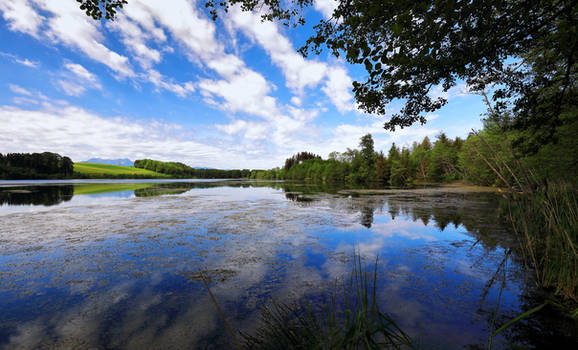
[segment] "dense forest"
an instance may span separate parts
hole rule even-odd
[[[374,142],[370,134],[361,137],[359,149],[348,149],[344,152],[332,152],[327,159],[304,152],[287,159],[283,168],[252,172],[251,177],[257,179],[271,179],[302,180],[316,182],[344,182],[377,186],[405,187],[421,183],[438,183],[460,181],[480,185],[520,189],[526,186],[527,177],[531,177],[534,184],[548,180],[563,179],[567,182],[575,182],[578,171],[578,163],[575,156],[578,151],[578,125],[576,121],[558,128],[554,136],[555,141],[544,145],[532,151],[522,151],[514,148],[513,144],[526,137],[525,133],[515,130],[506,130],[490,119],[486,119],[484,129],[479,132],[472,131],[466,139],[458,138],[450,139],[443,133],[438,134],[433,141],[426,137],[420,142],[415,142],[409,147],[400,147],[394,143],[386,153],[374,150]]]
[[[67,178],[72,176],[73,172],[73,163],[70,158],[54,153],[45,152],[41,153],[11,153],[4,155],[0,153],[0,179],[30,179]]]
[[[199,178],[204,179],[227,178],[250,178],[251,170],[247,169],[239,170],[241,169],[228,170],[204,168],[193,168],[182,163],[178,162],[166,162],[149,159],[143,159],[134,161],[134,167],[154,171],[159,173],[171,175],[171,177],[178,178]]]

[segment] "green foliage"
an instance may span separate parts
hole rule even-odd
[[[533,196],[524,196],[515,200],[505,201],[502,206],[520,240],[520,247],[524,259],[535,275],[535,280],[540,287],[553,289],[555,293],[571,300],[578,302],[578,202],[575,189],[568,185],[556,183],[550,183],[542,188]]]
[[[87,163],[74,163],[74,172],[76,177],[85,178],[159,178],[167,178],[170,176],[149,170],[132,167],[105,164]]]
[[[578,142],[575,136],[578,132],[578,122],[568,123],[558,128],[555,135],[559,142],[545,145],[536,153],[524,155],[514,150],[511,140],[522,137],[526,133],[516,130],[506,130],[493,120],[487,119],[482,131],[472,133],[465,141],[459,138],[451,140],[443,133],[438,135],[433,145],[427,136],[419,143],[415,142],[411,149],[405,147],[401,149],[393,142],[386,158],[382,151],[376,153],[371,135],[364,135],[360,141],[360,149],[348,149],[344,153],[332,152],[327,161],[305,151],[286,160],[284,168],[253,172],[250,178],[323,182],[345,182],[357,185],[407,187],[417,183],[431,182],[435,183],[448,182],[459,180],[486,186],[496,186],[523,191],[531,188],[527,184],[527,172],[524,168],[534,169],[531,182],[542,181],[546,179],[562,178],[575,183],[578,169],[575,157],[578,151]]]
[[[240,170],[238,169],[231,170],[213,169],[196,169],[179,162],[166,162],[149,159],[143,159],[134,161],[134,166],[137,168],[145,169],[160,173],[169,175],[174,178],[208,178],[212,179],[219,178],[250,178],[251,171],[247,169]]]
[[[73,173],[73,163],[69,157],[64,157],[55,153],[45,152],[43,153],[11,153],[4,155],[0,153],[0,179],[37,179],[62,178],[71,177]]]
[[[306,152],[301,152],[285,160],[284,170],[289,170],[292,166],[297,165],[306,160],[311,159],[321,159],[321,157],[312,153]]]
[[[387,159],[385,157],[382,151],[381,153],[377,154],[376,165],[376,174],[375,178],[377,183],[381,185],[385,185],[389,184],[390,174],[390,166]]]
[[[388,153],[388,159],[391,161],[400,159],[400,154],[399,150],[396,145],[394,141]]]
[[[364,164],[369,168],[373,167],[375,163],[376,157],[374,149],[374,142],[372,138],[371,134],[367,134],[361,137],[359,146],[361,147],[360,154],[361,158]]]
[[[557,142],[553,135],[558,127],[574,120],[578,112],[578,29],[578,3],[574,0],[519,0],[452,1],[340,0],[330,19],[323,19],[314,28],[314,34],[299,51],[305,56],[311,52],[319,53],[326,48],[335,56],[343,56],[349,63],[362,65],[368,73],[365,82],[353,82],[353,90],[359,107],[370,113],[386,114],[386,104],[394,100],[403,100],[405,104],[399,113],[393,114],[384,127],[389,130],[426,122],[425,114],[440,109],[448,101],[443,97],[432,97],[431,90],[439,85],[445,93],[464,79],[473,91],[482,92],[488,87],[495,89],[492,97],[496,105],[493,114],[512,116],[504,127],[530,131],[529,137],[517,139],[514,145],[528,153],[536,152],[544,143]],[[302,10],[314,4],[314,0],[204,0],[205,5],[215,20],[222,8],[226,13],[231,6],[239,5],[243,11],[258,11],[264,20],[275,20],[287,25],[305,24]],[[113,20],[117,10],[126,4],[127,0],[76,0],[87,15],[95,19],[101,19],[104,10],[106,19]]]
[[[96,20],[102,19],[103,11],[104,11],[106,20],[114,20],[116,13],[119,8],[123,8],[124,5],[128,3],[126,0],[76,0],[80,5],[80,9],[86,13],[86,15]]]
[[[415,175],[415,179],[419,181],[424,182],[428,180],[428,175],[427,170],[430,164],[431,152],[432,147],[429,139],[426,135],[421,144],[415,144],[410,155],[409,162],[413,171]]]
[[[574,118],[573,122],[566,122],[562,125],[556,128],[554,135],[557,142],[542,145],[535,153],[522,157],[522,163],[527,167],[533,170],[538,179],[563,179],[568,182],[577,183],[578,171],[578,163],[577,159],[578,149],[578,118]],[[531,130],[517,132],[514,137],[526,139],[531,137]]]
[[[365,82],[354,82],[355,97],[361,108],[370,113],[386,114],[386,104],[395,99],[402,99],[406,102],[399,114],[394,114],[384,127],[394,130],[396,126],[405,127],[417,122],[426,123],[425,113],[440,109],[447,101],[444,97],[432,98],[430,92],[433,86],[440,85],[445,92],[460,80],[465,80],[478,92],[489,86],[499,86],[493,97],[498,104],[497,112],[516,111],[516,122],[524,126],[546,124],[553,126],[558,125],[560,115],[569,108],[576,106],[577,40],[577,3],[572,0],[531,0],[520,1],[498,0],[476,1],[396,1],[353,0],[340,2],[331,19],[323,20],[315,28],[315,34],[300,51],[304,54],[311,52],[319,53],[325,46],[336,56],[343,55],[348,62],[364,66],[369,76]],[[547,138],[549,128],[540,128]],[[515,60],[513,64],[506,63],[507,58]]]
[[[430,162],[428,166],[428,174],[430,179],[436,182],[449,181],[453,181],[462,178],[460,170],[458,168],[458,155],[461,149],[461,140],[452,141],[443,133],[439,134],[431,152]]]
[[[505,184],[488,165],[485,161],[489,161],[496,165],[497,170],[501,169],[508,182],[513,181],[511,174],[507,174],[507,171],[500,159],[504,160],[509,164],[513,166],[512,159],[512,155],[506,151],[507,147],[503,134],[495,124],[490,123],[486,123],[484,130],[475,135],[471,134],[465,142],[460,153],[458,162],[459,166],[470,181],[480,185],[493,186],[505,186]]]

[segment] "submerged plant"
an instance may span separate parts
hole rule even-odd
[[[357,253],[354,258],[354,265],[348,283],[344,283],[342,291],[333,293],[325,305],[318,307],[312,307],[308,301],[298,304],[287,304],[275,302],[267,306],[262,310],[260,327],[251,334],[242,334],[245,341],[244,347],[252,349],[394,349],[414,346],[412,340],[395,322],[388,314],[380,311],[377,301],[377,272],[378,262],[377,258],[372,272],[362,265],[361,258]]]

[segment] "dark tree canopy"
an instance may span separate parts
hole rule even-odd
[[[543,119],[537,110],[542,89],[557,86],[556,91],[549,94],[555,101],[563,103],[572,95],[576,96],[576,20],[576,1],[568,0],[492,0],[476,1],[438,0],[404,1],[342,0],[334,15],[336,19],[324,20],[315,27],[316,33],[301,50],[303,54],[318,52],[325,46],[337,56],[344,55],[348,62],[364,65],[368,73],[367,81],[354,83],[354,93],[359,104],[367,112],[386,114],[385,105],[396,98],[405,100],[405,106],[384,125],[387,129],[409,126],[418,121],[425,124],[425,112],[435,111],[448,102],[443,98],[431,98],[431,88],[441,84],[445,92],[463,78],[475,90],[482,91],[488,86],[499,86],[494,95],[500,114],[512,107],[521,120]],[[558,118],[560,109],[548,110],[547,119]],[[537,64],[543,66],[539,75],[535,69]]]
[[[359,144],[359,145],[361,149],[361,155],[363,160],[369,165],[373,165],[375,159],[374,142],[372,137],[371,134],[367,134],[363,136],[362,137]]]
[[[404,107],[384,124],[385,128],[407,127],[417,122],[426,123],[425,113],[436,111],[448,102],[445,98],[432,96],[432,89],[440,85],[445,92],[462,80],[466,81],[473,91],[482,92],[489,87],[493,88],[494,117],[499,116],[507,127],[532,128],[539,134],[538,141],[549,140],[557,127],[575,118],[578,99],[577,75],[578,65],[577,0],[482,0],[478,1],[440,0],[403,1],[397,0],[340,0],[332,18],[323,20],[314,27],[315,33],[300,50],[304,56],[327,49],[336,56],[342,56],[350,63],[363,65],[367,72],[366,80],[353,82],[353,90],[359,106],[367,112],[386,115],[386,104],[398,99],[404,102]],[[244,11],[259,10],[264,20],[275,20],[287,25],[304,24],[303,9],[312,5],[315,0],[205,0],[205,4],[215,20],[220,9],[226,11],[231,6],[239,4]],[[100,18],[104,8],[107,18],[114,18],[114,11],[127,2],[123,0],[81,0],[81,6],[92,18]]]
[[[308,159],[321,159],[321,157],[312,153],[306,152],[300,152],[285,160],[284,169],[288,170],[295,165],[297,165]]]
[[[0,154],[0,179],[22,179],[63,178],[71,176],[74,170],[72,160],[68,157],[49,152],[41,153],[9,153],[5,155]]]
[[[149,159],[141,159],[139,160],[135,160],[134,167],[153,171],[164,174],[170,175],[175,178],[209,178],[213,179],[220,178],[249,178],[251,171],[248,169],[236,169],[228,170],[204,168],[193,168],[185,164],[178,162],[167,162]]]
[[[107,20],[114,20],[116,13],[119,8],[123,8],[123,5],[127,4],[127,0],[76,0],[80,5],[80,9],[84,11],[87,16],[91,17],[96,20],[102,19],[103,11]]]

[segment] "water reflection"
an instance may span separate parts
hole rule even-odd
[[[135,349],[148,348],[226,348],[231,346],[223,325],[198,277],[200,270],[211,279],[211,290],[235,330],[251,331],[256,324],[260,307],[271,300],[297,300],[305,296],[316,301],[333,288],[335,281],[346,279],[350,271],[352,253],[355,248],[368,260],[380,255],[379,292],[383,310],[393,315],[403,329],[416,338],[420,337],[426,347],[457,348],[473,344],[486,344],[493,313],[500,297],[499,321],[511,318],[526,306],[519,296],[526,289],[522,266],[514,255],[503,265],[504,254],[516,244],[497,218],[492,194],[484,193],[413,190],[376,193],[358,193],[337,188],[316,188],[310,185],[271,183],[230,183],[138,184],[135,188],[74,184],[75,200],[37,212],[0,211],[0,246],[0,348],[85,348],[94,347]],[[502,265],[508,278],[500,295],[500,283],[488,283]],[[131,190],[130,198],[91,197]],[[514,331],[506,338],[518,344],[529,343],[516,338]]]
[[[64,185],[62,186],[32,186],[18,187],[0,188],[0,205],[42,205],[46,206],[57,205],[63,202],[68,201],[72,198],[74,191],[73,185]]]
[[[175,194],[181,194],[195,188],[208,188],[209,186],[205,184],[179,183],[171,183],[167,184],[158,184],[149,186],[145,188],[136,189],[133,194],[137,197],[151,197],[164,195]]]

